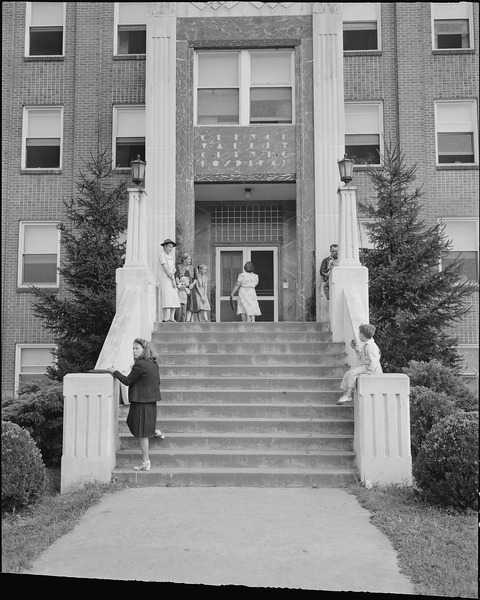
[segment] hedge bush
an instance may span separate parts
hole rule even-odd
[[[443,419],[434,425],[426,437],[413,467],[413,475],[420,490],[420,494],[433,503],[441,506],[459,509],[477,509],[478,503],[478,469],[479,465],[478,454],[478,412],[458,412]]]
[[[426,387],[436,392],[444,393],[454,401],[458,408],[467,411],[477,411],[479,407],[478,396],[471,391],[462,379],[461,375],[451,368],[445,366],[437,360],[432,360],[428,362],[418,361],[413,360],[408,363],[408,367],[402,369],[410,377],[410,386],[421,386]]]
[[[42,459],[41,453],[28,431],[14,423],[2,421],[2,431],[1,435],[2,443],[2,512],[9,510],[23,507],[33,503],[42,497],[45,491],[46,481],[46,468]]]
[[[28,431],[37,444],[42,454],[45,464],[49,467],[54,467],[59,465],[61,461],[63,438],[63,386],[61,382],[54,381],[44,377],[22,385],[19,389],[17,397],[2,399],[2,419],[15,423]]]
[[[411,449],[412,459],[414,462],[427,435],[435,423],[459,410],[453,401],[444,393],[439,393],[423,386],[413,386],[410,391],[410,417]]]

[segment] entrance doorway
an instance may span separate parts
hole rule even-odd
[[[234,304],[235,310],[232,310],[230,303],[230,294],[237,280],[239,274],[243,272],[243,266],[248,260],[254,264],[255,272],[259,277],[259,283],[256,288],[257,297],[262,315],[256,318],[257,321],[278,321],[278,247],[229,247],[216,247],[216,322],[222,322],[237,321],[241,318],[236,314],[236,301]]]

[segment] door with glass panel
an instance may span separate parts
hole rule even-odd
[[[254,264],[255,272],[259,277],[259,283],[256,288],[257,297],[262,315],[256,318],[256,321],[278,321],[278,249],[274,247],[216,247],[216,322],[240,321],[240,317],[236,313],[237,302],[235,298],[233,310],[230,303],[230,294],[237,280],[239,274],[243,272],[243,266],[249,260]]]

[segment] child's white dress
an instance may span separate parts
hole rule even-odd
[[[257,299],[255,288],[258,285],[259,281],[258,275],[254,273],[243,272],[238,276],[237,283],[240,286],[238,292],[237,313],[238,315],[245,314],[252,316],[259,316],[263,313],[261,313]]]

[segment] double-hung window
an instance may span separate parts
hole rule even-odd
[[[17,391],[19,385],[31,382],[32,380],[44,377],[46,374],[47,367],[51,366],[55,363],[51,352],[57,348],[50,344],[16,344],[15,371],[15,390]]]
[[[130,163],[139,155],[142,160],[145,160],[145,106],[141,105],[130,105],[128,106],[115,106],[113,114],[113,132],[114,164],[116,168],[130,168]]]
[[[345,103],[345,152],[357,165],[368,164],[379,164],[382,152],[383,126],[382,104],[379,102],[370,102],[366,103]]]
[[[457,258],[461,260],[463,264],[462,276],[465,280],[478,281],[479,276],[478,247],[478,219],[472,219],[452,218],[450,219],[445,218],[441,220],[445,227],[444,234],[451,242],[451,248],[447,256],[442,259],[442,268],[451,263]]]
[[[19,236],[18,287],[28,287],[32,285],[39,287],[58,287],[59,283],[58,269],[59,265],[59,255],[60,233],[55,222],[20,222]]]
[[[270,49],[266,50],[214,51],[197,51],[196,56],[196,125],[239,125],[244,126],[252,124],[289,124],[293,122],[294,91],[294,52],[289,49]]]
[[[64,56],[65,2],[26,2],[26,28],[25,51],[25,56]]]
[[[114,55],[146,54],[146,31],[147,9],[147,3],[121,2],[116,2],[114,8],[114,25],[115,29],[114,42]]]
[[[478,160],[478,133],[476,123],[476,102],[472,100],[461,100],[457,101],[435,101],[435,112],[437,155],[437,164],[476,164]]]
[[[46,107],[25,107],[23,117],[22,167],[26,169],[57,169],[61,168],[62,160],[62,151],[63,107]]]
[[[433,24],[432,28],[433,38],[433,49],[468,49],[473,48],[473,7],[471,2],[448,2],[444,3],[431,3]]]
[[[343,3],[343,51],[368,51],[381,49],[380,20],[380,3]]]

